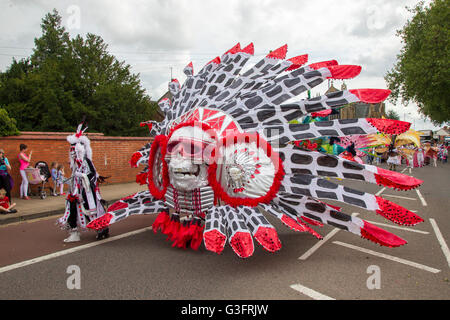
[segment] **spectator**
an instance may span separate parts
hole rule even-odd
[[[6,195],[6,190],[2,188],[0,190],[0,214],[16,213],[17,211],[16,209],[12,209],[14,208],[16,204],[15,203],[11,204],[9,199]]]
[[[28,192],[28,181],[26,175],[25,170],[29,165],[31,160],[32,152],[31,150],[28,157],[26,153],[28,147],[24,144],[20,144],[20,152],[18,156],[20,164],[20,174],[22,178],[22,182],[20,188],[20,196],[22,199],[29,200],[29,197],[27,196]]]
[[[53,191],[52,195],[55,196],[57,196],[58,177],[58,168],[57,170],[58,163],[56,162],[52,162],[51,165],[51,175],[53,182],[54,188],[53,186]]]
[[[8,171],[12,171],[8,160],[9,159],[5,157],[4,149],[0,149],[0,188],[2,188],[6,191],[6,195],[10,202],[11,200],[11,196],[10,192],[13,186],[13,181]]]
[[[64,175],[64,166],[61,164],[60,163],[57,167],[57,183],[60,188],[60,195],[65,195],[64,190],[64,184],[63,182],[65,178]]]

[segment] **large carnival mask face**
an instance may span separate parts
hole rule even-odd
[[[168,165],[169,180],[173,187],[178,190],[187,191],[193,190],[208,185],[208,161],[210,158],[212,149],[214,148],[214,141],[209,134],[196,127],[182,127],[173,133],[167,144],[167,151],[165,159]]]

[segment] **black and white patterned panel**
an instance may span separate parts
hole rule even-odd
[[[155,200],[156,200],[151,194],[148,190],[144,190],[146,191],[142,191],[138,192],[131,197],[125,199],[121,199],[120,201],[126,203],[130,206],[131,205],[139,204],[143,204],[146,202],[151,202]]]
[[[137,151],[141,153],[141,155],[142,155],[137,162],[138,167],[140,164],[148,165],[148,163],[149,155],[152,143],[147,143],[147,144],[142,147],[142,148]]]
[[[276,110],[270,110],[271,107],[275,107],[283,102],[308,90],[324,81],[330,74],[329,70],[325,68],[311,71],[292,79],[286,79],[278,83],[273,83],[255,91],[249,92],[245,95],[241,95],[239,100],[220,107],[224,111],[231,113],[239,124],[247,124],[252,123],[255,125],[264,121],[268,124],[276,118],[283,121],[283,114],[277,115]],[[259,110],[259,108],[265,108],[259,111],[247,113],[250,110]]]
[[[302,100],[298,102],[290,104],[278,105],[274,106],[265,104],[257,107],[255,109],[249,110],[235,108],[231,113],[231,115],[241,122],[262,122],[265,124],[279,124],[292,121],[301,117],[309,113],[323,110],[336,108],[346,104],[358,101],[352,93],[346,94],[347,91],[340,91],[331,93],[318,97]]]
[[[258,62],[254,67],[250,69],[235,82],[232,86],[235,94],[239,90],[239,96],[243,96],[248,93],[259,89],[266,85],[278,75],[292,65],[292,62],[286,60],[282,60],[278,59],[265,57],[265,58]]]
[[[327,180],[318,178],[311,175],[299,174],[285,176],[281,185],[279,191],[290,194],[307,196],[316,199],[326,199],[338,201],[344,203],[372,211],[378,210],[379,208],[377,201],[374,195],[353,189],[333,183]]]
[[[205,224],[204,233],[206,233],[215,230],[227,237],[227,232],[224,218],[227,214],[228,211],[232,209],[231,207],[227,206],[225,207],[212,207],[207,213],[205,219]]]
[[[159,107],[162,112],[167,116],[168,113],[171,112],[172,108],[171,107],[172,104],[170,100],[171,99],[165,98],[161,100],[160,100],[158,104]]]
[[[247,95],[246,97],[245,106],[249,109],[254,109],[265,104],[272,105],[279,105],[289,99],[295,97],[308,90],[322,83],[326,78],[331,76],[330,71],[326,68],[322,68],[320,69],[311,71],[298,76],[298,77],[290,79],[286,79],[280,82],[276,83],[275,82]]]
[[[180,95],[173,99],[173,107],[175,114],[172,120],[177,118],[196,107],[198,105],[200,93],[206,81],[209,74],[213,72],[218,67],[218,63],[210,62],[201,69],[199,73],[193,76],[188,78],[183,85]]]
[[[231,241],[235,234],[238,232],[248,233],[250,229],[248,229],[244,218],[242,214],[238,211],[231,207],[227,208],[229,206],[225,206],[224,210],[226,213],[224,217],[225,219],[225,223],[229,240]]]
[[[218,104],[230,98],[232,91],[228,89],[239,74],[239,73],[250,57],[250,53],[241,52],[233,54],[229,53],[224,55],[222,61],[215,71],[208,76],[208,78],[200,92],[199,96],[200,100],[199,107],[205,107],[209,106],[212,104]]]
[[[113,211],[107,212],[113,216],[109,223],[110,224],[117,222],[126,218],[132,215],[147,214],[151,214],[158,213],[164,211],[168,212],[169,208],[165,205],[163,201],[157,200],[157,201],[141,203],[135,203],[130,205],[126,208],[120,209]]]
[[[286,175],[297,174],[305,174],[318,176],[331,177],[364,181],[371,183],[376,183],[374,172],[378,169],[374,166],[361,164],[341,158],[337,156],[322,153],[315,151],[304,150],[292,144],[288,144],[274,149],[280,156],[283,161],[283,166]]]
[[[297,78],[302,75],[308,72],[314,71],[316,69],[314,69],[309,66],[306,66],[299,68],[289,73],[284,74],[274,79],[273,78],[273,83],[278,83],[282,82],[285,80],[293,79]],[[268,83],[271,84],[273,84],[272,83]]]
[[[248,228],[254,236],[257,231],[259,227],[274,228],[264,216],[265,215],[261,214],[257,208],[248,207],[244,206],[240,206],[235,208],[236,211],[240,213],[244,220]]]
[[[283,210],[282,208],[278,206],[278,204],[273,201],[269,204],[261,203],[258,205],[262,208],[268,213],[277,218],[290,228],[293,229],[291,225],[287,224],[285,221],[285,217],[292,219],[294,223],[297,223],[297,218],[301,216],[298,213],[290,211]]]
[[[326,224],[360,235],[360,230],[363,226],[360,219],[333,209],[325,204],[302,195],[279,193],[279,197],[273,201],[281,207],[292,214],[296,214],[317,221],[321,223]]]
[[[375,133],[377,133],[377,129],[370,124],[365,118],[361,118],[357,119],[349,119],[326,121],[314,122],[306,124],[291,124],[267,125],[263,123],[239,123],[242,129],[249,132],[257,132],[263,135],[268,142],[275,145],[283,145],[293,141],[318,138],[325,136],[335,136],[339,137],[351,135],[365,135]]]
[[[278,83],[271,81],[270,84],[266,84],[261,88],[257,90],[251,91],[239,96],[236,100],[216,107],[232,115],[235,120],[240,124],[253,124],[255,127],[257,123],[271,124],[269,123],[280,123],[284,120],[283,113],[277,114],[278,110],[274,109],[280,104],[288,99],[296,96],[320,83],[330,75],[329,69],[323,68],[318,70],[314,70],[306,73],[295,78],[288,78]]]
[[[168,122],[167,118],[163,118],[165,119],[161,122],[157,122],[152,120],[145,122],[146,124],[151,123],[152,125],[151,129],[150,130],[150,136],[154,136],[162,134]]]
[[[316,97],[308,99],[303,99],[298,102],[294,102],[290,104],[281,105],[279,109],[287,111],[290,110],[290,115],[296,109],[295,117],[298,118],[307,114],[324,110],[331,109],[345,105],[351,103],[361,101],[358,97],[347,90],[343,90],[329,93]]]
[[[181,87],[178,81],[178,80],[173,79],[175,80],[170,81],[168,87],[170,93],[171,93],[173,97],[177,97],[177,96],[181,91]]]

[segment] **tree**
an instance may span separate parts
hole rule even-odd
[[[400,120],[400,117],[398,113],[393,110],[388,110],[387,114],[386,112],[386,117],[387,119]]]
[[[30,58],[12,62],[11,66],[0,76],[0,104],[4,105],[10,116],[17,120],[19,129],[23,131],[74,131],[82,117],[86,116],[90,132],[102,132],[108,135],[147,135],[148,131],[140,127],[139,122],[157,118],[157,105],[150,101],[140,83],[139,74],[131,73],[131,66],[119,61],[108,52],[108,46],[100,36],[88,33],[85,38],[78,36],[72,39],[61,24],[61,18],[55,9],[42,19],[42,36],[35,39],[35,47]]]
[[[415,102],[418,106],[419,112],[428,117],[436,124],[450,121],[450,96],[448,92],[450,84],[450,0],[433,0],[429,7],[425,7],[422,1],[413,8],[408,10],[414,15],[396,35],[401,37],[404,45],[397,57],[397,61],[393,68],[385,74],[385,79],[391,92],[390,101],[394,102],[400,98],[404,104]]]
[[[16,135],[20,134],[16,126],[16,122],[15,120],[10,118],[7,111],[4,109],[0,107],[0,136],[7,136]]]

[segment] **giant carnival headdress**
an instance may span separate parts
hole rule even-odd
[[[289,122],[311,113],[338,108],[353,102],[380,103],[390,94],[390,90],[372,89],[344,90],[294,102],[285,102],[329,79],[349,79],[358,75],[362,67],[351,65],[340,65],[334,60],[316,63],[302,67],[307,61],[307,55],[286,59],[287,45],[273,51],[251,68],[242,73],[242,69],[254,52],[253,43],[242,49],[238,44],[203,67],[198,74],[194,75],[192,62],[184,69],[187,79],[182,87],[175,79],[168,85],[173,100],[165,99],[158,104],[166,116],[162,122],[147,122],[155,140],[132,155],[131,165],[148,164],[136,180],[149,185],[149,191],[132,195],[113,204],[104,216],[91,222],[88,228],[99,229],[133,214],[160,212],[153,225],[153,231],[161,230],[173,242],[173,246],[198,248],[202,241],[208,250],[221,254],[227,240],[238,256],[245,258],[251,256],[254,250],[253,238],[267,250],[273,252],[282,248],[275,228],[265,216],[271,215],[293,230],[321,237],[311,226],[333,225],[384,246],[394,247],[404,245],[406,241],[357,217],[346,214],[340,208],[322,201],[333,200],[377,213],[393,222],[404,225],[414,225],[423,221],[417,214],[381,197],[333,183],[328,177],[358,180],[403,190],[417,188],[423,181],[405,175],[369,165],[364,165],[338,157],[298,147],[292,142],[326,136],[342,137],[382,132],[392,134],[399,134],[409,129],[411,123],[386,119],[363,118],[295,124]]]

